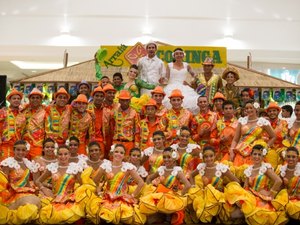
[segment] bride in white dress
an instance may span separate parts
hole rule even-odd
[[[189,72],[194,78],[195,74],[189,64],[183,61],[185,54],[181,48],[177,48],[173,51],[172,55],[174,59],[174,62],[168,63],[166,70],[166,77],[168,81],[167,85],[164,89],[167,97],[171,94],[172,90],[177,89],[181,90],[184,97],[183,102],[183,108],[189,109],[194,115],[199,112],[199,108],[197,105],[197,100],[199,96],[192,87],[191,88],[186,80]],[[165,98],[163,103],[168,109],[172,108],[168,98]]]

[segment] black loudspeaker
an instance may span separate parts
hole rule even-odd
[[[6,107],[6,90],[7,76],[5,75],[0,75],[0,108],[4,107],[5,105]]]

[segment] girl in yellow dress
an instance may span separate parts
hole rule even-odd
[[[230,152],[230,159],[234,164],[236,166],[240,166],[246,164],[251,165],[251,158],[250,154],[255,141],[262,138],[263,130],[267,133],[269,137],[268,143],[268,147],[272,147],[275,140],[276,140],[276,136],[272,127],[269,121],[262,117],[258,117],[257,114],[260,107],[259,103],[249,100],[245,105],[245,110],[248,116],[239,118],[237,127],[236,132],[231,145]]]
[[[193,206],[196,213],[201,222],[208,223],[212,222],[213,218],[217,216],[223,221],[228,221],[230,218],[230,214],[234,209],[225,209],[225,202],[224,193],[223,193],[225,184],[231,181],[239,182],[239,181],[228,168],[230,167],[222,163],[218,163],[214,160],[216,156],[214,147],[210,146],[203,147],[203,163],[198,164],[197,168],[191,172],[190,181],[192,185],[197,184],[195,185],[201,189],[197,193],[195,190],[191,189],[189,193],[194,192],[193,196],[190,197],[193,199]],[[199,174],[200,176],[195,177]]]
[[[172,148],[176,150],[179,154],[178,164],[183,170],[183,171],[188,179],[189,172],[193,171],[202,160],[200,158],[201,148],[199,145],[195,144],[189,143],[191,139],[191,133],[190,129],[186,126],[184,126],[180,128],[178,140],[179,138],[179,142],[176,144],[171,145]]]
[[[249,166],[244,172],[246,176],[246,180],[243,188],[236,182],[229,183],[226,187],[225,194],[226,199],[231,205],[236,204],[239,206],[245,217],[246,222],[251,225],[280,224],[284,224],[287,222],[287,218],[284,209],[279,210],[275,210],[272,200],[277,202],[277,199],[273,200],[277,194],[281,186],[282,182],[273,170],[272,166],[268,163],[264,163],[263,160],[268,151],[261,145],[255,145],[252,150],[251,154],[253,165]]]
[[[139,194],[144,184],[144,183],[136,171],[136,167],[132,164],[127,162],[123,162],[125,155],[125,147],[121,144],[115,144],[111,150],[113,158],[113,161],[104,160],[94,178],[95,183],[98,184],[101,178],[104,176],[107,184],[104,186],[103,191],[99,196],[92,196],[87,205],[88,218],[92,220],[96,225],[102,220],[108,223],[119,224],[119,223],[132,224],[144,224],[146,221],[146,216],[141,214],[136,204],[137,200],[136,198]],[[128,187],[127,182],[129,178],[133,178],[137,184],[137,187],[132,194],[128,194]]]
[[[149,147],[147,148],[143,151],[142,164],[144,164],[146,169],[151,173],[151,174],[156,172],[158,168],[162,165],[163,161],[163,152],[165,147],[165,143],[166,139],[163,131],[158,130],[153,133],[152,142],[153,140],[154,145],[153,147]]]
[[[172,149],[173,148],[169,147],[163,150],[163,166],[160,166],[154,174],[148,176],[146,180],[149,185],[154,180],[160,182],[153,184],[158,187],[155,188],[153,193],[145,193],[140,199],[140,209],[142,213],[149,215],[156,215],[152,217],[148,217],[148,220],[151,220],[156,217],[164,220],[164,216],[157,215],[156,213],[171,214],[171,224],[182,224],[184,216],[184,209],[187,201],[186,197],[183,197],[187,192],[191,185],[187,179],[186,179],[181,167],[176,166],[176,162],[179,156],[177,151]],[[183,184],[183,188],[181,188],[181,184]]]
[[[290,218],[295,219],[293,220],[298,220],[298,224],[299,223],[300,217],[300,163],[298,162],[299,156],[299,151],[294,147],[289,147],[285,152],[285,158],[286,164],[278,167],[277,171],[279,174],[283,182],[283,185],[286,190],[284,190],[277,195],[280,195],[286,197],[285,206],[286,212]],[[293,221],[296,222],[297,224],[297,221]],[[281,203],[283,202],[278,202]]]
[[[63,145],[58,148],[57,155],[57,162],[47,165],[44,173],[40,176],[36,182],[41,191],[45,195],[49,197],[48,203],[43,206],[40,211],[40,222],[50,224],[60,224],[73,223],[79,220],[85,216],[84,207],[76,198],[75,183],[81,183],[81,172],[83,169],[76,163],[69,163],[70,156],[70,152],[67,146]],[[52,190],[49,189],[43,186],[43,183],[50,175],[52,179]]]
[[[1,167],[0,176],[0,224],[7,224],[5,223],[15,224],[30,223],[38,218],[38,211],[41,206],[40,199],[36,196],[37,192],[37,188],[33,187],[30,181],[31,175],[35,179],[36,174],[39,168],[39,164],[32,162],[26,158],[25,158],[28,153],[30,148],[29,144],[22,140],[18,140],[20,141],[15,142],[13,147],[14,153],[14,157],[9,157],[4,160],[0,163]]]
[[[51,163],[53,163],[57,161],[55,151],[58,147],[56,143],[53,139],[49,138],[46,138],[43,143],[43,147],[42,156],[39,157],[35,159],[36,162],[40,164],[40,166],[37,177],[40,177],[45,170],[46,170],[46,166]],[[52,188],[51,177],[50,175],[48,180],[47,178],[43,185],[48,188]]]

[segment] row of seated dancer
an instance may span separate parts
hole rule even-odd
[[[275,170],[269,163],[265,162],[265,157],[268,153],[267,144],[262,141],[255,141],[250,152],[251,164],[239,166],[235,166],[229,161],[217,161],[215,148],[208,145],[202,148],[198,145],[189,143],[190,131],[187,127],[181,127],[179,135],[179,142],[170,146],[165,146],[165,137],[163,131],[157,131],[153,133],[154,146],[148,148],[143,151],[137,148],[131,148],[129,156],[125,154],[127,150],[123,144],[112,145],[110,153],[110,160],[101,158],[99,142],[91,142],[88,146],[88,156],[78,154],[79,140],[75,137],[71,137],[66,144],[58,146],[51,138],[46,139],[43,144],[43,155],[32,161],[26,158],[30,147],[27,142],[20,140],[15,142],[13,148],[14,156],[1,161],[0,182],[0,224],[24,224],[29,223],[52,224],[83,223],[87,222],[98,224],[103,222],[117,224],[150,224],[166,222],[173,224],[213,223],[232,224],[285,224],[291,221],[300,222],[300,172],[299,153],[296,147],[288,147],[284,152],[284,161]]]

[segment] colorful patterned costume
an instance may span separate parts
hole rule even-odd
[[[131,108],[129,108],[124,111],[120,107],[114,112],[113,117],[114,130],[113,137],[113,143],[115,144],[120,143],[126,146],[126,155],[129,155],[129,150],[135,146],[138,147],[140,142],[140,121],[139,116],[137,112]]]
[[[164,125],[160,122],[160,118],[156,116],[156,121],[152,123],[149,121],[147,117],[146,118],[141,120],[140,123],[141,132],[140,137],[141,135],[140,149],[144,150],[144,149],[148,147],[153,146],[153,142],[151,137],[152,137],[154,132],[158,130],[164,131],[165,129]]]
[[[176,150],[179,154],[179,159],[178,157],[177,163],[182,169],[187,178],[188,178],[190,172],[194,170],[200,162],[201,160],[199,157],[199,152],[198,155],[195,155],[196,150],[200,150],[200,146],[196,144],[191,144],[189,143],[188,145],[184,147],[180,147],[179,144],[174,144],[170,146],[171,148]],[[183,149],[183,153],[182,151]]]
[[[163,164],[163,150],[159,150],[154,148],[155,147],[148,147],[148,148],[143,151],[145,152],[143,152],[145,156],[149,157],[148,162],[148,164],[146,161],[145,165],[147,170],[150,171],[151,174],[156,172],[159,167]]]
[[[281,120],[277,118],[273,121],[270,121],[272,127],[276,135],[276,139],[271,149],[268,149],[268,153],[266,156],[266,161],[271,164],[273,168],[276,168],[278,164],[279,164],[283,163],[284,159],[281,156],[282,150],[283,152],[286,148],[282,143],[284,138],[287,136],[288,132],[288,125],[286,121],[285,120]],[[267,142],[269,138],[266,132],[264,132],[264,138]]]
[[[231,146],[231,143],[234,137],[236,126],[237,128],[237,119],[233,118],[229,120],[225,120],[223,117],[222,119],[218,120],[216,126],[216,127],[211,133],[210,138],[210,142],[216,149],[216,160],[218,161],[229,160],[229,150]],[[225,138],[225,141],[222,140]]]
[[[87,154],[86,151],[86,147],[89,142],[95,140],[95,124],[90,112],[87,111],[83,113],[81,113],[76,110],[72,110],[71,117],[70,115],[70,120],[69,137],[74,136],[78,138],[80,142],[78,150],[79,155],[80,154]]]
[[[238,119],[239,124],[240,122],[241,130],[241,135],[240,139],[235,148],[236,150],[236,154],[234,160],[234,165],[236,166],[240,166],[246,164],[252,164],[250,157],[250,156],[254,142],[262,137],[263,130],[263,126],[267,126],[271,124],[270,123],[269,121],[262,117],[258,118],[256,125],[258,125],[250,128],[248,125],[248,117],[243,117]]]
[[[197,167],[200,176],[196,176],[196,184],[197,188],[191,188],[189,192],[190,197],[193,201],[193,207],[196,212],[197,216],[201,222],[206,223],[210,223],[214,217],[218,215],[221,220],[228,220],[228,212],[226,212],[224,205],[225,201],[224,196],[224,180],[222,176],[230,168],[226,165],[221,163],[216,163],[216,168],[215,175],[211,179],[205,176],[206,167],[206,163],[200,163]]]
[[[57,142],[59,144],[64,144],[67,139],[68,139],[69,125],[72,108],[70,105],[68,105],[62,108],[60,108],[55,105],[51,106],[46,107],[45,122],[45,131],[46,135],[45,138],[51,138]]]
[[[161,121],[166,128],[166,138],[170,145],[178,142],[177,133],[178,129],[179,131],[182,126],[187,126],[192,130],[195,124],[194,118],[192,114],[189,110],[182,108],[178,111],[178,112],[173,109],[168,110],[166,114],[163,117]]]
[[[275,210],[272,200],[271,196],[266,196],[260,193],[261,190],[269,191],[270,187],[270,183],[269,179],[265,173],[268,169],[272,169],[271,165],[267,163],[262,163],[258,173],[256,176],[252,176],[253,166],[249,166],[244,172],[248,179],[249,180],[247,189],[242,188],[238,183],[234,182],[229,183],[226,187],[225,194],[226,199],[230,204],[234,204],[238,203],[241,207],[241,211],[242,211],[245,217],[247,224],[253,225],[260,224],[258,225],[269,224],[283,224],[287,222],[287,218],[284,211],[283,206],[280,211]],[[277,196],[273,201],[278,203]]]
[[[22,111],[23,112],[26,118],[26,125],[24,134],[23,139],[29,143],[30,147],[29,156],[32,158],[43,155],[42,154],[42,147],[43,141],[45,137],[45,113],[46,113],[44,104],[43,106],[42,104],[38,109],[32,109],[29,103]]]
[[[238,107],[239,105],[239,101],[240,97],[239,88],[235,86],[234,85],[230,87],[226,84],[222,89],[222,93],[224,93],[224,95],[226,99],[226,100],[230,100],[234,103],[235,107]]]
[[[100,167],[105,170],[106,174],[107,183],[104,192],[103,197],[101,196],[99,197],[94,195],[90,200],[87,205],[87,210],[88,216],[94,223],[98,224],[100,218],[108,223],[119,224],[119,223],[132,224],[144,224],[146,221],[146,216],[140,213],[140,212],[132,197],[130,198],[128,194],[128,189],[127,182],[129,178],[128,171],[137,169],[133,164],[123,162],[121,169],[118,173],[114,174],[112,172],[112,162],[108,160],[104,160]]]
[[[193,131],[192,129],[193,136],[193,140],[195,141],[202,147],[209,143],[210,136],[212,131],[215,129],[217,121],[217,114],[209,110],[208,111],[208,112],[204,114],[200,112],[200,113],[195,116],[196,127]],[[208,128],[210,132],[207,133],[200,137],[199,134],[199,132],[204,128]]]
[[[298,162],[295,168],[293,175],[293,177],[289,179],[286,178],[287,165],[279,166],[277,169],[277,173],[279,174],[283,181],[283,183],[286,189],[283,189],[280,193],[279,191],[278,196],[280,196],[283,201],[279,201],[279,206],[283,205],[289,217],[296,220],[300,221],[300,163]]]
[[[13,156],[13,144],[18,140],[22,139],[26,122],[25,115],[18,110],[13,109],[9,108],[4,108],[0,109],[0,161],[8,157]]]
[[[37,191],[35,188],[31,187],[29,183],[31,174],[37,172],[39,165],[24,158],[22,164],[23,162],[26,168],[27,169],[23,169],[19,164],[13,157],[9,157],[2,161],[0,165],[8,167],[12,169],[7,177],[5,174],[0,171],[0,209],[1,213],[0,220],[0,224],[7,224],[5,223],[17,224],[28,223],[38,218],[38,206],[32,204],[28,204],[20,206],[15,210],[8,209],[9,206],[17,201],[25,197],[35,195]]]
[[[207,81],[206,80],[204,74],[199,74],[195,77],[196,87],[196,92],[201,96],[207,96],[209,101],[209,103],[211,103],[214,96],[215,96],[216,92],[220,91],[221,93],[221,90],[218,90],[218,83],[220,82],[221,78],[219,75],[213,74],[212,73],[212,77]]]
[[[160,166],[157,171],[158,171],[160,183],[159,183],[157,188],[154,189],[154,192],[150,193],[145,193],[140,199],[140,211],[145,214],[150,215],[157,213],[173,214],[175,219],[176,216],[178,220],[183,220],[184,215],[183,211],[186,206],[187,202],[187,198],[180,195],[178,191],[180,187],[180,183],[177,177],[178,172],[182,172],[181,167],[175,166],[170,174],[166,178],[164,175],[167,168],[164,166]],[[174,221],[170,223],[175,224]],[[151,190],[151,184],[149,188]]]
[[[81,218],[85,216],[84,207],[82,199],[78,199],[74,186],[75,186],[76,178],[74,177],[84,169],[75,163],[70,163],[66,170],[64,174],[59,174],[59,166],[57,162],[47,165],[47,170],[51,172],[52,176],[52,190],[54,194],[54,198],[49,197],[43,200],[44,204],[40,211],[40,216],[39,220],[43,223],[52,224],[58,224],[73,223],[77,221]]]
[[[127,89],[130,93],[132,97],[136,97],[137,98],[141,97],[140,91],[142,88],[145,89],[151,90],[155,88],[156,85],[148,83],[138,78],[136,80],[135,78],[134,84],[131,85],[127,88],[125,88],[126,87],[126,83],[124,84],[124,88],[123,89]]]

